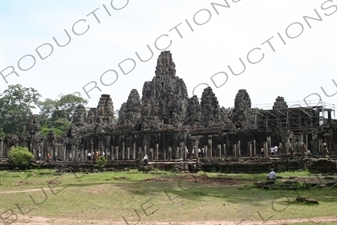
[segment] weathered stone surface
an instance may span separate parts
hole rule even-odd
[[[215,95],[210,87],[206,88],[205,88],[202,94],[201,103],[201,124],[206,127],[208,126],[221,125],[222,125],[223,119],[221,113],[220,107],[218,103],[218,101]]]
[[[240,89],[237,94],[235,98],[233,114],[233,121],[231,121],[235,124],[237,128],[241,128],[242,129],[246,128],[247,110],[251,108],[251,100],[248,93],[245,89]]]

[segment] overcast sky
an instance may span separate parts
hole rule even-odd
[[[58,0],[38,1],[1,1],[1,44],[0,49],[1,93],[8,85],[19,84],[37,89],[44,98],[56,99],[59,95],[79,92],[81,96],[89,100],[88,107],[96,107],[101,94],[111,94],[115,109],[119,109],[122,103],[126,101],[131,89],[137,89],[141,96],[143,83],[153,79],[157,59],[162,49],[171,51],[176,67],[176,75],[184,80],[190,97],[195,93],[200,98],[203,89],[208,85],[213,89],[221,106],[233,108],[235,96],[239,89],[247,89],[254,107],[270,108],[277,96],[283,96],[290,106],[306,99],[308,103],[312,100],[322,99],[326,104],[336,104],[337,78],[337,1],[319,0],[288,1],[282,0],[243,0],[236,2],[229,0],[197,1],[187,0],[125,1],[62,1]],[[12,73],[13,67],[19,76]],[[136,52],[142,58],[143,62],[137,57]],[[69,42],[65,29],[71,38]],[[152,49],[153,55],[146,45]]]

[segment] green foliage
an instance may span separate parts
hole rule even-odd
[[[63,135],[64,131],[57,128],[50,128],[45,125],[41,127],[41,134],[45,137],[47,137],[47,135],[51,130],[54,131],[54,134],[59,137]]]
[[[28,151],[28,148],[24,147],[12,147],[8,153],[8,158],[9,158],[11,163],[15,166],[17,166],[21,168],[28,168],[26,167],[30,164],[30,160],[32,160],[34,159],[34,155],[32,153]]]
[[[51,129],[57,129],[54,131],[62,131],[62,133],[68,130],[71,124],[72,117],[77,106],[81,104],[87,104],[88,101],[83,98],[79,97],[75,95],[67,94],[69,95],[62,95],[59,99],[53,100],[48,98],[43,101],[39,102],[40,113],[39,118],[40,123],[43,127]],[[57,134],[60,132],[54,132]]]
[[[98,167],[100,168],[104,168],[106,164],[107,161],[105,157],[101,156],[99,156],[97,162]]]
[[[28,121],[30,115],[32,115],[32,109],[34,109],[38,102],[41,95],[33,88],[26,88],[21,85],[17,84],[18,85],[9,85],[7,89],[3,92],[3,96],[0,99],[0,123],[2,126],[4,133],[8,134],[13,132],[17,132],[21,134],[25,132],[25,128]]]

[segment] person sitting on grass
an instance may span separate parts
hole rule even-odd
[[[267,176],[267,181],[275,181],[276,177],[276,174],[272,168],[270,172]]]

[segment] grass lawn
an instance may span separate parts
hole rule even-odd
[[[264,190],[253,187],[253,180],[264,180],[266,175],[200,173],[196,174],[178,174],[165,171],[156,171],[144,173],[135,170],[120,172],[108,172],[84,174],[65,173],[61,175],[54,175],[54,171],[48,170],[34,170],[23,172],[0,172],[0,213],[3,219],[16,213],[19,222],[25,218],[22,214],[28,212],[25,216],[51,218],[67,218],[73,221],[79,220],[99,225],[99,221],[106,221],[112,224],[117,221],[134,225],[139,219],[139,224],[148,224],[158,222],[164,222],[180,224],[190,221],[222,221],[226,220],[239,221],[263,221],[330,216],[335,216],[337,209],[337,188],[315,188],[295,191],[291,190]],[[295,201],[297,196],[318,199],[319,205],[313,205]],[[281,176],[312,176],[306,172],[277,175]],[[293,224],[314,224],[310,222],[305,223],[290,223]],[[324,224],[337,224],[336,220],[335,222]]]

